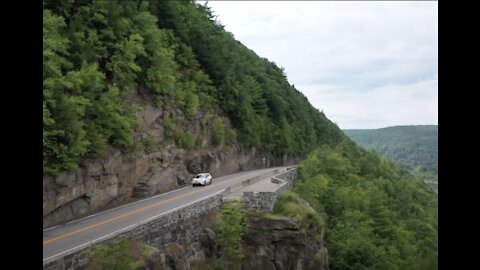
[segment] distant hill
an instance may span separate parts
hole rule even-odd
[[[377,151],[381,154],[389,158],[398,162],[403,165],[415,174],[424,178],[428,178],[436,180],[438,177],[438,125],[414,125],[410,126],[397,126],[378,129],[348,129],[344,131],[349,137],[359,145],[367,149],[373,149]]]

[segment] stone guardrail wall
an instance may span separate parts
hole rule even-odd
[[[249,211],[262,211],[271,212],[276,202],[279,195],[284,192],[291,188],[296,178],[296,169],[294,169],[273,177],[270,179],[274,183],[279,184],[278,188],[274,191],[268,192],[255,192],[251,191],[247,192],[243,192],[243,196],[242,197],[244,204],[245,209]]]
[[[125,237],[130,239],[144,242],[156,248],[160,251],[160,257],[165,263],[165,248],[171,243],[176,242],[185,247],[186,257],[203,258],[204,254],[196,254],[201,251],[199,237],[201,228],[200,223],[205,213],[214,208],[220,208],[222,204],[222,190],[214,195],[199,201],[193,202],[179,209],[153,217],[140,223],[135,224],[107,236],[103,239],[89,243],[78,250],[51,262],[44,263],[43,270],[72,270],[81,268],[87,264],[88,258],[86,250],[90,247],[118,237]]]
[[[281,171],[281,169],[277,169],[272,172],[265,173],[260,175],[253,178],[248,179],[243,181],[242,182],[226,188],[224,192],[223,191],[223,195],[227,195],[239,190],[245,187],[253,184],[271,176],[277,174]]]
[[[88,262],[87,248],[109,241],[118,237],[123,237],[144,242],[156,248],[160,251],[160,260],[165,263],[166,256],[165,249],[170,243],[177,243],[185,247],[186,258],[199,259],[203,259],[204,255],[200,245],[199,237],[201,228],[201,222],[206,213],[210,210],[215,208],[219,209],[223,204],[223,196],[278,173],[282,170],[278,169],[244,181],[220,191],[210,196],[190,203],[179,208],[150,218],[141,222],[112,233],[94,241],[85,244],[64,254],[60,257],[47,260],[43,262],[43,270],[71,270],[82,269]]]

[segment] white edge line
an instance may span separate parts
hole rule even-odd
[[[126,227],[116,231],[100,237],[95,239],[88,242],[75,247],[52,256],[42,260],[44,262],[53,258],[69,252],[73,250],[77,249],[81,247],[86,246],[93,244],[99,240],[103,238],[106,238],[112,235],[127,229],[133,226],[137,225],[138,224],[133,224]]]
[[[90,215],[79,219],[73,220],[64,224],[56,225],[56,226],[45,229],[43,229],[43,233],[44,232],[73,223],[81,221],[98,215],[108,213],[112,211],[117,210],[124,207],[128,207],[128,206],[148,200],[152,199],[169,194],[175,192],[189,188],[191,187],[189,186],[174,190],[164,193],[160,194],[147,198],[137,201],[125,205],[121,205],[117,207],[111,209],[105,210],[105,211]],[[272,168],[267,168],[263,170],[274,169]],[[227,175],[223,176],[220,177],[222,177],[229,176]],[[276,168],[282,168],[280,167],[273,167]],[[269,173],[265,173],[263,174],[267,174]]]
[[[186,207],[197,202],[224,192],[228,187],[217,192],[196,200],[187,204],[180,206],[162,213],[149,218],[138,223],[133,224],[121,229],[88,242],[75,247],[44,259],[43,258],[43,263],[48,260],[84,246],[92,245],[100,239],[116,234],[133,226],[136,226],[144,224],[160,216],[168,214],[172,212],[181,208]],[[177,191],[188,188],[190,187],[186,187],[165,193],[164,193],[132,203],[132,204],[151,199]],[[129,205],[124,205],[116,208],[105,211],[107,212],[112,211],[118,208],[127,206]],[[98,215],[106,212],[101,212],[90,216]],[[89,217],[85,217],[75,221],[80,221]],[[55,228],[54,227],[45,230],[49,230]],[[279,175],[278,173],[272,177]],[[264,175],[268,174],[266,172]],[[58,227],[62,225],[60,225],[56,227]]]
[[[64,226],[65,225],[56,225],[56,226],[45,229],[42,231],[44,232],[57,228]]]
[[[162,213],[149,218],[138,223],[133,224],[121,229],[103,236],[80,245],[70,249],[49,257],[45,259],[43,259],[43,263],[47,262],[46,261],[59,256],[61,255],[80,248],[80,247],[92,245],[99,241],[99,240],[103,238],[107,238],[112,235],[114,235],[131,227],[142,225],[149,222],[150,221],[163,215],[169,214],[170,213],[181,208],[183,208],[202,200],[215,196],[225,191],[225,189],[222,189],[222,190],[204,197],[196,200],[187,204],[180,206]]]
[[[181,208],[186,207],[199,201],[201,201],[210,197],[212,197],[224,192],[225,188],[221,190],[212,194],[196,200],[187,204],[174,208],[165,212],[161,213],[142,221],[143,222],[138,223],[138,225],[141,225],[150,221],[154,219],[163,215],[165,215],[175,211]]]
[[[98,215],[108,213],[112,211],[117,210],[121,208],[126,207],[148,200],[152,199],[169,194],[175,192],[189,188],[191,187],[189,186],[174,190],[164,193],[160,194],[147,198],[127,204],[116,207],[111,209],[105,210],[105,211],[90,215],[79,219],[73,220],[64,224],[57,225],[43,230],[43,232],[64,226],[90,218]],[[274,168],[266,168],[262,170],[268,170]],[[228,176],[230,175],[226,175],[224,176],[220,176],[223,177]],[[280,167],[273,167],[276,168],[282,168]],[[265,173],[263,174],[267,174],[269,173]],[[248,172],[250,171],[245,171]],[[250,179],[245,179],[248,180]]]
[[[108,213],[112,211],[117,210],[121,208],[126,207],[148,200],[152,199],[169,194],[175,192],[189,188],[191,187],[189,186],[174,190],[164,193],[160,194],[147,198],[137,201],[127,204],[123,205],[110,209],[94,214],[75,220],[63,224],[48,228],[43,230],[43,232],[67,225],[73,223],[81,221],[98,215]]]

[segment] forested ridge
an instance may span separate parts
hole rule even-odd
[[[276,206],[280,211],[307,209],[304,213],[296,213],[302,224],[325,229],[326,244],[329,251],[330,269],[437,269],[438,224],[437,219],[437,197],[418,180],[392,162],[373,152],[360,148],[320,111],[312,106],[301,92],[288,82],[284,69],[273,62],[258,56],[239,42],[217,22],[211,10],[192,1],[116,0],[44,0],[43,21],[43,146],[44,173],[52,174],[77,168],[82,159],[106,156],[112,148],[121,149],[123,153],[135,152],[152,143],[150,138],[136,138],[135,134],[140,128],[135,113],[139,106],[132,97],[139,92],[146,93],[152,106],[159,108],[176,108],[182,111],[182,116],[164,118],[162,122],[166,136],[173,138],[178,147],[193,150],[203,148],[197,135],[186,130],[180,123],[199,117],[212,130],[214,147],[237,142],[279,156],[308,156],[299,168],[299,179],[293,187],[294,195],[290,195],[287,207]],[[305,200],[311,207],[305,207]]]
[[[438,269],[438,197],[424,185],[422,181],[413,176],[393,162],[372,151],[363,150],[348,139],[334,147],[323,146],[313,152],[300,166],[299,179],[293,189],[326,219],[326,245],[329,249],[330,265],[331,269]]]
[[[151,143],[147,138],[140,141],[134,139],[134,134],[139,128],[135,118],[136,105],[131,98],[133,92],[144,91],[150,95],[152,105],[157,107],[172,106],[183,111],[181,118],[164,118],[165,134],[174,137],[179,148],[194,149],[200,147],[197,135],[182,129],[179,121],[193,119],[201,110],[204,122],[212,128],[215,146],[238,141],[247,146],[252,146],[277,156],[286,155],[304,155],[319,145],[336,143],[344,136],[337,126],[327,119],[324,114],[310,104],[305,96],[287,81],[285,71],[273,62],[258,56],[239,42],[216,21],[210,9],[193,1],[101,0],[44,0],[43,23],[43,148],[44,172],[51,175],[63,170],[76,169],[81,158],[94,158],[106,155],[112,146],[126,152],[137,151],[143,145]],[[232,124],[231,129],[220,116],[227,116]]]
[[[350,138],[361,146],[367,149],[373,149],[377,151],[381,154],[391,159],[400,163],[413,173],[425,179],[434,180],[438,180],[438,126],[434,125],[421,125],[417,126],[399,126],[376,129],[353,129],[344,131]]]

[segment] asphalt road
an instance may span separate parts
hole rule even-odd
[[[115,232],[147,219],[183,206],[194,201],[199,200],[212,195],[221,191],[228,187],[247,179],[282,168],[282,167],[272,168],[242,172],[216,178],[213,179],[213,183],[207,186],[195,187],[190,186],[125,205],[74,221],[68,223],[64,225],[51,228],[43,231],[43,259],[44,263],[53,259],[64,256],[68,252],[77,249],[91,241],[106,237]]]

